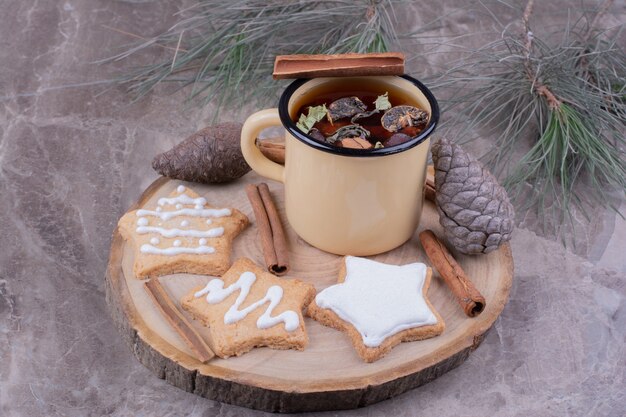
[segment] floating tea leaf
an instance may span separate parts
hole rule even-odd
[[[429,116],[427,112],[412,106],[406,105],[402,105],[400,106],[396,106],[387,111],[382,117],[381,122],[383,127],[390,132],[396,132],[406,127],[419,125],[427,123]]]
[[[323,105],[309,107],[307,116],[301,114],[299,119],[296,125],[303,133],[308,133],[315,123],[321,120],[325,117],[327,113],[327,109],[324,103]]]
[[[332,143],[345,138],[349,138],[360,137],[366,139],[370,136],[370,132],[364,128],[358,125],[349,125],[340,128],[332,135],[326,138],[326,142]]]
[[[369,117],[380,112],[384,110],[390,109],[392,106],[388,98],[388,92],[385,92],[385,94],[378,96],[374,103],[375,105],[375,109],[371,111],[367,112],[358,113],[352,117],[351,122],[354,123],[359,119]]]
[[[356,96],[346,97],[334,101],[329,105],[328,110],[328,116],[331,123],[341,118],[350,117],[367,110],[367,106]]]
[[[391,108],[392,106],[388,98],[388,92],[385,92],[385,94],[378,96],[374,103],[376,108],[376,110],[387,110]]]

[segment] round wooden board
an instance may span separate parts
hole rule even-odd
[[[303,351],[283,351],[260,347],[240,357],[225,359],[216,358],[205,364],[200,363],[162,316],[144,290],[142,281],[135,278],[132,271],[133,253],[116,229],[113,238],[106,280],[106,294],[111,313],[123,336],[139,360],[161,378],[182,389],[210,399],[271,412],[291,412],[345,409],[361,407],[393,397],[432,380],[462,363],[479,344],[502,310],[508,298],[513,276],[513,262],[509,244],[487,255],[472,257],[454,253],[456,258],[486,299],[486,310],[476,318],[468,318],[435,272],[428,295],[431,302],[445,320],[446,328],[442,335],[428,340],[400,344],[381,360],[370,364],[365,363],[358,357],[346,335],[306,318],[309,346]],[[183,183],[205,197],[212,206],[238,208],[250,218],[252,224],[234,241],[233,260],[245,256],[263,265],[263,257],[252,210],[245,194],[245,185],[265,180],[251,172],[232,184],[207,186]],[[291,271],[288,275],[311,283],[319,290],[335,283],[342,258],[313,248],[301,239],[285,224],[290,246]],[[412,239],[399,248],[371,258],[389,264],[404,264],[418,261],[429,264],[415,233]],[[211,277],[179,274],[161,277],[160,281],[176,302],[193,287],[206,283]],[[158,197],[167,195],[182,182],[160,178],[149,187],[131,210],[141,206],[154,206]],[[418,231],[429,228],[441,235],[435,206],[427,201]],[[271,191],[284,219],[282,183],[269,182]],[[208,331],[195,321],[194,327],[208,340]]]

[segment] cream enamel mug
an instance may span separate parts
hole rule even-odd
[[[417,80],[406,75],[383,77],[351,77],[345,80],[354,83],[401,91],[420,107],[430,113],[430,120],[424,130],[416,137],[407,142],[395,146],[367,151],[335,147],[315,140],[300,131],[293,120],[297,117],[295,113],[303,103],[303,98],[331,83],[337,83],[338,78],[299,79],[290,84],[281,96],[278,108],[262,110],[250,116],[244,123],[241,136],[241,148],[247,163],[260,175],[284,183],[287,220],[298,235],[311,245],[328,252],[341,255],[367,256],[385,252],[401,245],[413,235],[419,223],[423,205],[425,180],[430,137],[438,123],[439,113],[437,101],[429,90]],[[266,158],[255,145],[255,139],[264,128],[281,125],[286,129],[285,140],[285,167]]]

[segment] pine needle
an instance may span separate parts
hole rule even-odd
[[[314,53],[383,52],[398,41],[394,8],[407,0],[333,0],[298,2],[287,2],[279,0],[236,0],[227,2],[214,0],[202,0],[180,12],[180,21],[160,35],[147,39],[135,34],[129,34],[144,41],[124,51],[99,62],[124,61],[149,48],[158,47],[173,51],[173,55],[161,62],[129,70],[116,79],[116,83],[125,86],[136,100],[143,97],[163,82],[175,83],[182,87],[189,87],[189,99],[200,105],[214,104],[216,119],[220,110],[227,109],[235,112],[247,104],[266,105],[284,85],[271,79],[274,57],[279,54]]]
[[[595,13],[584,15],[575,21],[568,20],[559,31],[544,37],[532,32],[532,0],[520,14],[524,31],[520,33],[515,26],[494,22],[503,29],[494,40],[475,50],[463,49],[464,57],[449,64],[449,69],[438,75],[431,84],[440,96],[450,96],[443,106],[444,134],[456,136],[456,141],[472,140],[476,136],[464,137],[468,131],[498,137],[498,142],[483,157],[496,173],[505,176],[504,183],[514,200],[518,214],[533,208],[543,222],[545,233],[554,232],[564,222],[572,222],[572,206],[583,210],[598,204],[608,206],[607,194],[614,190],[626,194],[626,167],[624,129],[626,122],[626,56],[619,42],[623,25],[606,31],[592,26],[598,23],[598,14],[608,9],[605,1]],[[529,150],[520,158],[516,157],[533,136]],[[583,191],[582,182],[592,185]]]

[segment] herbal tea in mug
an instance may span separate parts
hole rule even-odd
[[[429,113],[421,108],[404,92],[373,83],[367,85],[351,83],[344,80],[338,80],[333,83],[329,83],[301,99],[294,120],[298,129],[315,140],[337,147],[368,150],[395,146],[406,142],[419,135],[429,122]]]
[[[439,114],[436,100],[430,91],[416,79],[406,75],[390,76],[327,77],[295,80],[285,89],[276,108],[263,110],[251,115],[244,124],[241,136],[242,152],[249,165],[260,175],[284,183],[284,201],[287,219],[291,227],[303,240],[324,251],[342,255],[368,256],[393,249],[412,237],[421,217],[430,136],[437,125]],[[263,128],[279,124],[285,128],[285,165],[279,165],[266,158],[255,145],[255,139]]]

